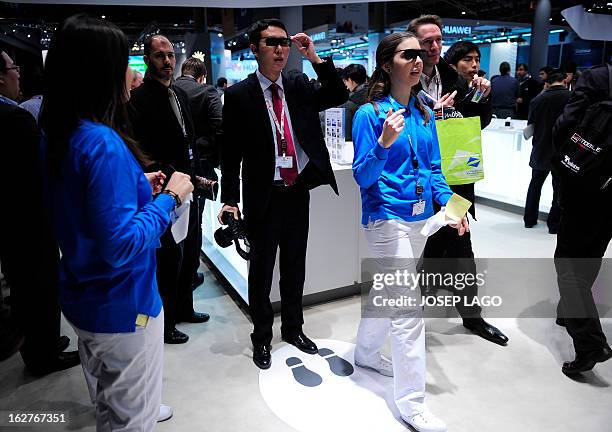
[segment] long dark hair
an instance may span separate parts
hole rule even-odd
[[[52,39],[45,63],[45,82],[46,86],[40,118],[40,125],[48,141],[47,158],[52,173],[60,176],[62,162],[68,148],[70,138],[81,120],[89,120],[106,125],[118,132],[130,150],[141,164],[146,165],[148,161],[133,139],[129,138],[126,104],[127,96],[125,86],[126,71],[128,63],[128,45],[126,37],[120,29],[112,23],[82,14],[77,14],[65,20]]]
[[[397,32],[388,35],[381,40],[376,51],[376,67],[369,81],[368,93],[366,100],[374,105],[376,111],[378,112],[378,107],[376,101],[390,94],[391,86],[391,79],[389,73],[383,69],[383,65],[391,64],[395,55],[398,46],[405,40],[411,38],[416,38],[415,34],[408,32]],[[411,93],[415,98],[415,105],[424,118],[424,124],[428,123],[430,119],[429,113],[416,97],[416,93],[413,86]]]

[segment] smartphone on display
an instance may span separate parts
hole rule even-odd
[[[432,110],[437,102],[437,100],[435,99],[423,90],[420,90],[417,95],[417,99],[424,105],[430,107]]]

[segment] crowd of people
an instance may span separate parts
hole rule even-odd
[[[207,199],[215,200],[220,181],[221,225],[227,214],[246,223],[250,248],[248,287],[254,364],[263,370],[271,367],[273,312],[270,297],[277,250],[279,255],[282,339],[303,352],[316,355],[318,347],[303,331],[303,295],[309,227],[310,190],[325,184],[338,193],[318,114],[331,107],[345,107],[355,152],[352,172],[361,192],[363,233],[381,272],[416,271],[416,258],[449,259],[443,267],[424,271],[476,274],[469,218],[475,218],[474,182],[449,186],[442,170],[436,123],[438,113],[451,108],[462,117],[478,117],[483,129],[493,117],[525,116],[534,127],[533,175],[525,209],[525,227],[536,224],[540,189],[552,166],[554,142],[565,139],[585,108],[610,94],[608,77],[601,68],[585,71],[570,94],[566,72],[543,67],[544,91],[522,63],[516,70],[520,83],[509,76],[510,64],[501,63],[500,76],[489,82],[480,72],[480,50],[472,42],[456,42],[442,57],[442,19],[431,14],[412,20],[405,32],[390,33],[377,45],[375,70],[369,79],[363,66],[353,65],[338,71],[331,58],[321,59],[306,33],[289,34],[282,21],[268,18],[252,24],[247,36],[259,68],[234,86],[220,77],[215,87],[205,84],[207,73],[203,61],[192,57],[183,63],[180,76],[175,79],[176,58],[172,42],[161,34],[144,41],[145,77],[140,77],[128,67],[128,42],[122,31],[110,22],[78,14],[66,20],[53,35],[45,65],[45,87],[29,105],[19,108],[19,68],[5,51],[0,55],[0,124],[9,143],[1,165],[5,185],[19,178],[20,189],[29,191],[19,217],[5,209],[1,212],[0,255],[2,270],[11,288],[12,321],[0,321],[1,360],[20,350],[27,370],[40,375],[82,364],[99,430],[153,430],[156,422],[171,417],[172,409],[162,404],[163,344],[187,343],[189,336],[175,328],[178,322],[205,323],[211,316],[193,309],[193,289],[203,281],[198,273],[203,208]],[[443,432],[447,426],[426,407],[426,356],[423,308],[407,307],[389,317],[362,317],[357,330],[355,364],[393,378],[395,404],[403,420],[419,432]],[[581,373],[612,357],[590,291],[598,265],[583,271],[558,264],[560,296],[557,324],[565,326],[575,343],[576,359],[563,365],[565,374]],[[559,233],[555,258],[587,257],[601,260],[612,234],[603,212],[591,209],[598,217],[584,234],[573,227],[585,208],[609,200],[609,189],[577,192],[588,200],[557,199],[557,188],[570,192],[578,186],[554,176],[555,202],[548,221],[550,231]],[[504,347],[510,340],[503,332],[483,319],[478,302],[458,302],[463,325],[474,334]],[[427,220],[444,209],[455,195],[470,201],[462,218],[426,238],[420,233]],[[300,72],[284,70],[292,46],[314,66],[317,83]],[[64,352],[70,341],[60,334],[60,309],[78,337],[78,352]],[[469,300],[479,295],[476,282],[452,293]],[[586,315],[571,314],[575,299],[586,305]],[[391,340],[391,360],[380,354],[388,335]],[[25,163],[36,168],[26,178],[18,172]],[[90,75],[64,73],[86,67]],[[419,95],[423,92],[432,102],[431,108]],[[31,272],[34,259],[40,271]]]

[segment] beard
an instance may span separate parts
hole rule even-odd
[[[152,75],[157,78],[165,80],[171,79],[173,75],[174,70],[173,69],[169,71],[165,70],[162,68],[152,67],[151,70]]]

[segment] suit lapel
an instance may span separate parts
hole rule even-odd
[[[258,118],[255,124],[260,124],[263,130],[261,131],[266,137],[265,142],[271,144],[267,146],[274,158],[273,145],[274,139],[272,133],[272,125],[269,116],[262,89],[259,80],[254,72],[247,77],[248,83],[249,95],[253,104],[253,112]]]

